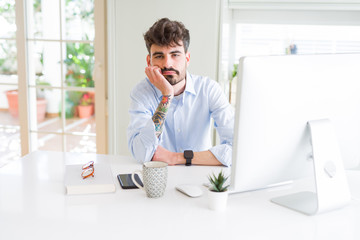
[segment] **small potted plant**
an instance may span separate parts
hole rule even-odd
[[[92,115],[94,111],[94,107],[92,101],[89,94],[88,93],[84,93],[80,100],[80,102],[78,106],[78,110],[79,118],[88,118]]]
[[[208,193],[209,201],[209,208],[213,210],[220,211],[224,211],[226,208],[228,196],[228,192],[227,192],[229,185],[225,185],[228,178],[228,176],[225,176],[223,172],[221,170],[217,176],[214,173],[208,177],[209,181],[210,181],[210,185]]]

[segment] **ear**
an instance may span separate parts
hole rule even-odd
[[[148,54],[146,59],[148,67],[151,66],[151,61],[150,54],[149,56]]]
[[[188,66],[190,62],[190,52],[188,51],[185,55],[186,59],[186,63],[187,65]]]

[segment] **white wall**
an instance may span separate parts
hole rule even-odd
[[[109,154],[131,155],[127,147],[126,131],[129,121],[128,111],[130,103],[129,95],[132,88],[140,81],[145,78],[144,70],[146,66],[146,58],[147,52],[143,38],[143,35],[154,22],[160,18],[167,17],[172,20],[177,20],[183,22],[190,32],[190,45],[189,49],[191,56],[189,71],[194,74],[203,75],[208,76],[216,80],[218,72],[218,44],[219,34],[220,4],[221,0],[185,0],[181,1],[169,0],[134,0],[130,1],[116,0],[108,0],[108,23],[109,81]]]

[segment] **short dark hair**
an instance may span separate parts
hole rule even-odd
[[[182,41],[184,48],[186,54],[190,43],[190,35],[188,29],[186,29],[183,23],[176,21],[172,21],[167,18],[162,18],[153,24],[153,26],[149,28],[149,30],[144,34],[144,38],[148,52],[150,53],[151,44],[155,44],[161,46],[172,46],[176,45],[181,46],[180,41]]]

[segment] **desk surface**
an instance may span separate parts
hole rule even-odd
[[[226,211],[222,213],[208,210],[206,194],[198,198],[190,198],[175,190],[176,184],[191,183],[201,186],[212,171],[219,171],[221,167],[179,166],[169,167],[168,183],[165,195],[158,199],[149,199],[140,189],[126,190],[121,189],[115,177],[120,173],[130,173],[142,167],[129,157],[51,152],[34,152],[17,161],[0,168],[0,240],[19,239],[77,239],[192,239],[306,239],[356,239],[360,239],[360,202],[354,199],[349,206],[335,211],[310,217],[287,209],[269,202],[270,198],[309,189],[305,183],[296,183],[290,186],[247,193],[230,195]],[[97,162],[107,162],[111,164],[116,189],[116,193],[70,196],[66,195],[63,180],[65,163],[84,163],[90,160]],[[360,196],[360,171],[348,172],[349,185],[353,195]]]

